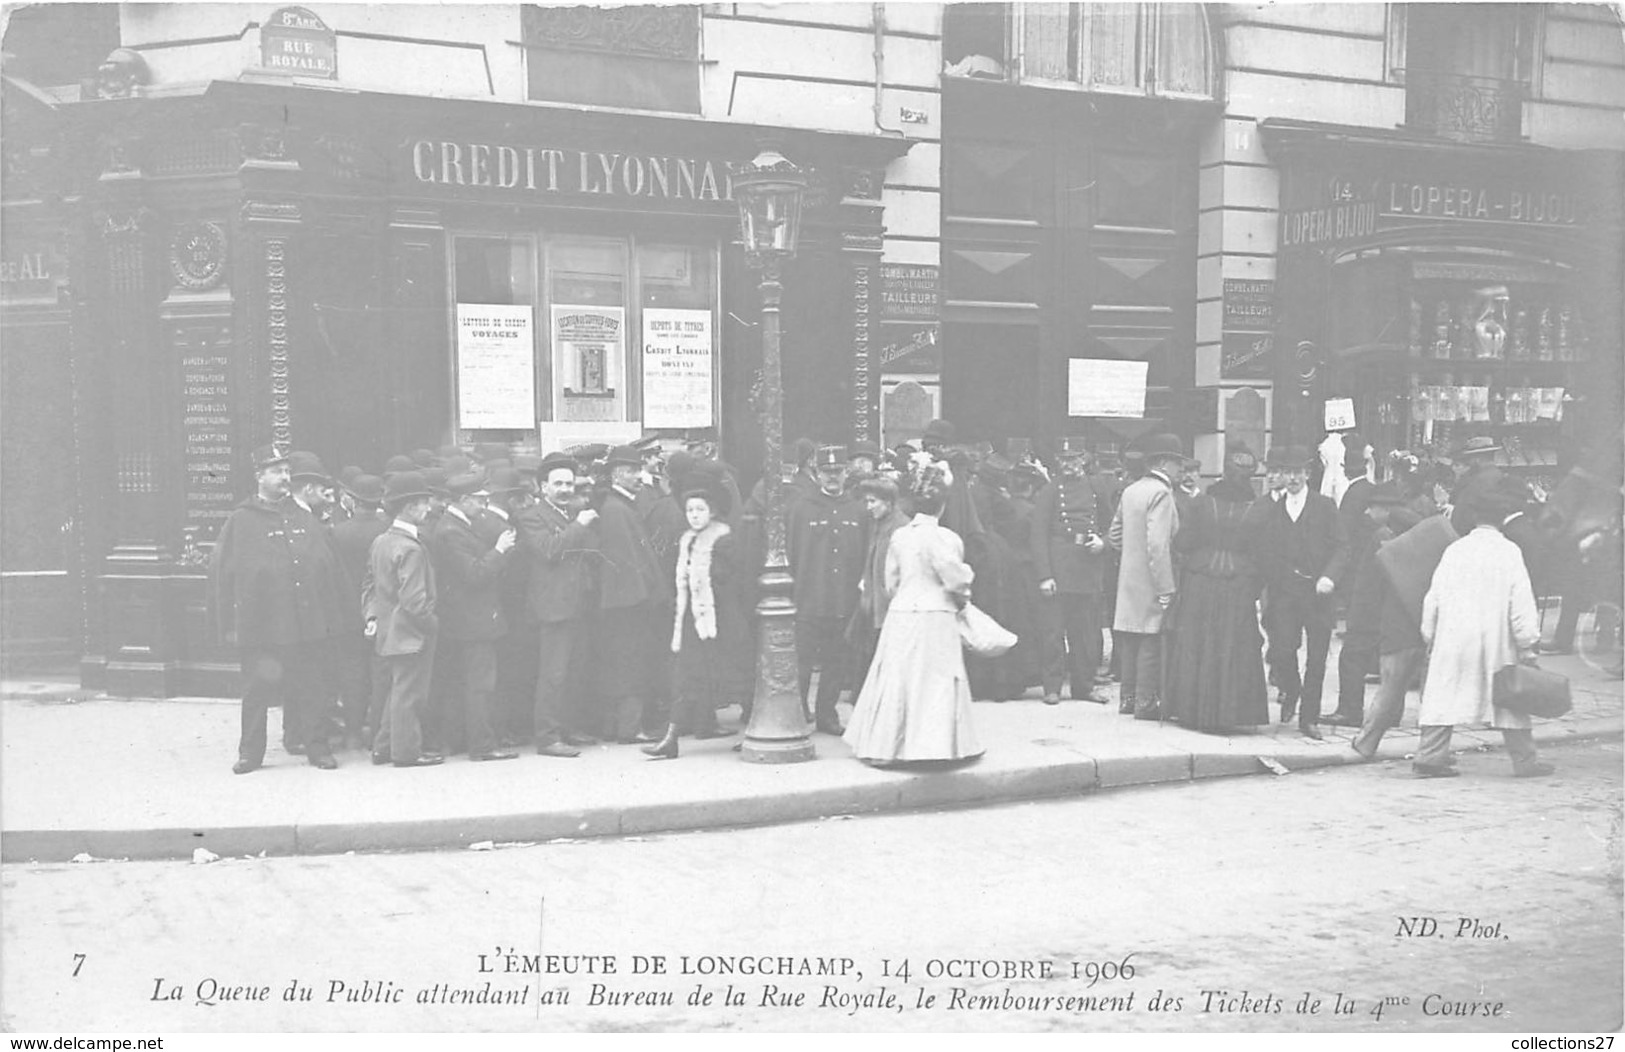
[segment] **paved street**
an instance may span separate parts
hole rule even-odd
[[[736,1029],[1427,1030],[1574,1031],[1618,1029],[1621,1022],[1620,744],[1595,742],[1547,751],[1561,769],[1551,780],[1512,780],[1503,752],[1463,755],[1461,779],[1415,781],[1403,764],[1215,781],[967,811],[890,815],[766,828],[415,854],[8,866],[4,869],[4,1025],[9,1029]],[[819,1007],[828,985],[840,995],[895,994],[900,1008]],[[674,1005],[592,1004],[595,982],[607,994],[672,993]],[[634,955],[666,957],[666,975],[634,975]],[[1013,963],[941,966],[972,977],[926,976],[934,961]],[[910,963],[909,983],[881,976],[882,961]],[[1436,934],[1418,919],[1411,937],[1397,936],[1400,918],[1435,918]],[[310,988],[308,1003],[282,1000],[294,979]],[[1133,978],[1071,978],[1115,971],[1129,954]],[[1439,1016],[1440,1003],[1499,1016]],[[766,987],[803,1005],[763,1006]],[[1316,1014],[1295,1011],[1306,991],[1324,1002]],[[698,986],[714,994],[709,1007],[684,1004]],[[479,1003],[506,992],[521,1005]],[[1005,995],[1047,1002],[1010,1008]],[[745,1003],[722,1005],[730,983]],[[568,1004],[537,1004],[564,989]],[[1339,993],[1354,1013],[1333,1014]],[[1156,995],[1180,1007],[1152,1010]]]

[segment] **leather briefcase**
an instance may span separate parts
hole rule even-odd
[[[1532,665],[1514,664],[1503,667],[1495,673],[1492,685],[1492,702],[1494,706],[1527,715],[1545,718],[1558,718],[1572,711],[1571,685],[1567,677]]]

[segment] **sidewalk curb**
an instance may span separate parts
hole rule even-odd
[[[1096,791],[1171,784],[1214,778],[1270,773],[1260,754],[1174,753],[1093,758],[1080,754],[1051,763],[1015,769],[965,769],[929,774],[900,773],[884,780],[798,792],[779,792],[717,800],[680,800],[631,806],[382,822],[333,822],[222,827],[204,830],[171,827],[150,829],[6,830],[0,838],[0,862],[68,862],[82,852],[96,859],[187,859],[200,846],[222,857],[340,854],[350,851],[414,851],[465,847],[482,841],[530,843],[785,823],[848,815],[986,805],[1088,794]],[[1625,717],[1607,716],[1572,724],[1543,723],[1534,729],[1537,743],[1548,745],[1625,736]],[[1291,772],[1363,763],[1346,745],[1335,747],[1320,752],[1269,757]],[[1372,763],[1403,760],[1409,745],[1388,744]]]

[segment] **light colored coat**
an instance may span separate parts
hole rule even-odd
[[[1517,662],[1519,648],[1530,648],[1539,640],[1539,617],[1520,549],[1493,527],[1481,526],[1445,549],[1423,603],[1421,631],[1431,650],[1418,723],[1429,726],[1489,724],[1502,729],[1529,729],[1527,716],[1491,706],[1492,678],[1498,669]]]
[[[907,611],[912,612],[935,611],[956,613],[958,609],[949,594],[967,592],[974,577],[972,569],[964,561],[962,540],[956,533],[941,526],[937,517],[918,514],[893,532],[885,563],[885,588],[890,597],[888,612]]]
[[[1172,541],[1179,524],[1176,501],[1168,480],[1154,473],[1148,473],[1125,488],[1110,530],[1109,542],[1121,555],[1113,630],[1151,635],[1163,631],[1166,608],[1157,601],[1159,596],[1172,596],[1176,589],[1172,558]]]

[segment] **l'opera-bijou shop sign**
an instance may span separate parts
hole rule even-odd
[[[733,198],[727,163],[721,159],[666,156],[621,152],[475,142],[456,142],[421,139],[410,143],[411,169],[418,183],[454,187],[484,188],[548,194],[654,199],[663,201],[728,202]]]

